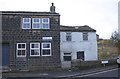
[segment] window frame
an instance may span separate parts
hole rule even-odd
[[[72,41],[72,33],[70,32],[66,32],[66,41],[68,42]],[[68,36],[69,38],[71,40],[68,40]]]
[[[66,61],[71,61],[72,59],[72,52],[64,52],[63,55],[63,60]],[[64,56],[65,57],[70,57],[70,60],[65,60]]]
[[[22,18],[22,29],[31,29],[31,18]],[[26,24],[30,24],[29,28],[24,28],[23,25]],[[29,19],[29,22],[24,22],[24,19]]]
[[[83,32],[83,41],[88,41],[88,32]],[[87,38],[86,39],[86,37],[87,37]]]
[[[26,53],[27,55],[26,50],[26,43],[18,43],[17,44],[16,56],[19,57],[26,57]],[[21,55],[19,56],[18,54],[18,50],[24,50],[25,51],[25,55]],[[25,48],[18,48],[18,45],[21,44],[25,44]]]
[[[42,29],[50,29],[50,19],[48,18],[42,18]],[[48,24],[48,28],[43,28],[43,24]],[[48,22],[44,22],[44,19],[48,19]]]
[[[40,29],[42,28],[41,22],[41,18],[32,18],[32,29]],[[39,24],[41,26],[38,28],[34,28],[33,25],[34,24]],[[39,19],[39,22],[34,22],[35,19]]]
[[[41,43],[41,56],[51,56],[52,54],[51,50],[51,43],[49,42],[43,42],[45,43]],[[45,55],[43,54],[43,50],[50,50],[50,54],[49,55]],[[43,44],[49,44],[50,46],[49,48],[43,48]]]
[[[35,56],[33,57],[37,56],[40,56],[40,43],[34,42],[36,43],[30,43],[30,56]],[[31,55],[31,50],[39,50],[39,55]],[[32,48],[32,44],[38,44],[38,48]]]

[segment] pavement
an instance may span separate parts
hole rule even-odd
[[[66,78],[75,76],[80,75],[82,75],[90,73],[102,71],[111,69],[119,67],[116,65],[110,65],[112,66],[107,66],[103,67],[95,68],[84,70],[80,70],[74,71],[70,70],[66,71],[49,71],[39,72],[41,71],[37,72],[29,72],[25,71],[17,72],[6,72],[2,73],[2,79],[10,79],[7,77],[12,77],[12,79],[15,77],[26,77],[26,79],[30,79],[31,76],[32,77],[37,77],[46,78],[44,77],[51,78],[58,78],[56,79],[61,78]],[[27,78],[28,76],[29,78]]]

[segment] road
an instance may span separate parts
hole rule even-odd
[[[32,73],[34,72],[30,73],[9,73],[3,74],[4,78],[1,79],[5,79],[5,77],[8,79],[120,79],[119,76],[120,78],[120,68],[117,68],[117,66],[106,66],[108,67],[96,68],[87,70],[79,71],[64,72],[46,72],[42,73],[40,72]]]
[[[79,77],[120,77],[120,68],[115,68],[113,69],[107,70],[96,72],[94,72],[82,75],[76,76]]]
[[[120,79],[120,68],[113,68],[115,69],[111,69],[102,71],[89,73],[75,76],[74,75],[73,79]]]

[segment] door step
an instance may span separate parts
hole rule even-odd
[[[7,72],[11,70],[7,67],[0,67],[0,72]]]

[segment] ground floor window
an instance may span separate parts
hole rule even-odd
[[[49,42],[40,43],[38,42],[33,42],[28,45],[27,46],[31,47],[26,49],[26,43],[17,43],[17,54],[16,52],[17,56],[18,57],[26,57],[26,51],[30,53],[29,55],[32,56],[51,56],[51,43]]]
[[[42,43],[42,56],[51,56],[51,43]]]
[[[17,57],[26,57],[26,43],[17,43]]]
[[[84,51],[78,51],[77,54],[77,59],[85,60],[84,59]]]
[[[40,56],[40,43],[30,43],[30,56]]]
[[[71,61],[71,53],[64,53],[63,59],[65,60],[63,61]]]

